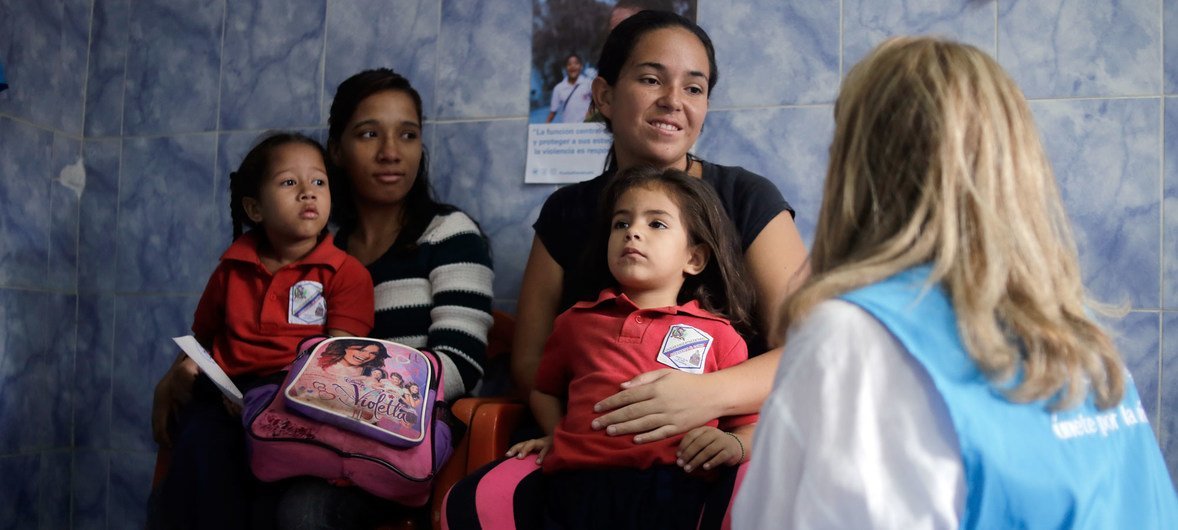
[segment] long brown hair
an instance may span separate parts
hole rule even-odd
[[[327,368],[342,361],[346,355],[348,349],[354,347],[362,348],[372,345],[377,345],[379,349],[374,353],[374,357],[360,366],[366,371],[383,367],[385,360],[390,356],[385,345],[374,341],[362,339],[339,339],[329,344],[321,354],[318,363],[319,368]]]
[[[673,169],[663,170],[642,165],[622,170],[612,178],[602,194],[591,242],[584,255],[581,270],[591,279],[585,283],[588,290],[580,294],[579,299],[594,299],[600,290],[618,284],[608,269],[607,250],[614,210],[617,202],[627,190],[638,188],[662,190],[679,208],[691,245],[702,245],[708,253],[708,262],[700,273],[686,277],[678,295],[678,304],[697,299],[702,308],[729,321],[744,336],[752,336],[754,332],[755,293],[752,289],[734,226],[725,213],[719,198],[711,185],[680,170]]]
[[[1076,403],[1092,390],[1098,407],[1107,408],[1121,401],[1125,370],[1111,340],[1087,314],[1097,306],[1084,293],[1076,249],[1053,175],[1026,102],[1015,83],[992,58],[972,46],[930,38],[896,38],[883,43],[848,73],[835,106],[835,129],[820,216],[810,259],[812,277],[785,305],[785,327],[799,320],[817,303],[923,263],[932,264],[930,282],[943,284],[951,297],[966,350],[993,383],[1018,382],[1006,394],[1014,401],[1050,400],[1057,409]]]

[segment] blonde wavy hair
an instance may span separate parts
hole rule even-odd
[[[894,38],[880,45],[848,73],[835,106],[835,129],[820,216],[810,257],[811,277],[785,304],[784,329],[804,316],[815,304],[923,263],[932,264],[930,283],[942,283],[951,297],[966,350],[994,385],[1002,385],[1012,402],[1049,399],[1054,410],[1071,406],[1093,391],[1098,408],[1109,408],[1120,401],[1124,386],[1123,368],[1113,342],[1086,312],[1099,307],[1087,297],[1080,276],[1077,254],[1056,184],[1025,99],[1014,82],[990,56],[972,46],[931,38]],[[1021,374],[1017,386],[1003,385]]]

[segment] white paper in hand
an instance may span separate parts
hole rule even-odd
[[[211,356],[192,335],[179,337],[174,337],[173,341],[191,358],[195,361],[198,366],[223,393],[233,402],[239,406],[243,406],[243,396],[241,392]]]

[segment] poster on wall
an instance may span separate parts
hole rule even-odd
[[[592,100],[592,81],[597,76],[596,61],[609,31],[628,16],[645,9],[674,11],[695,21],[697,0],[533,0],[533,43],[525,182],[538,184],[571,183],[593,178],[603,171],[612,140]]]

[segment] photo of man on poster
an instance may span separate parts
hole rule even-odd
[[[592,104],[591,80],[582,75],[583,69],[583,61],[580,56],[575,53],[570,53],[566,59],[565,65],[566,77],[553,88],[550,109],[546,122],[551,124],[555,118],[558,123],[576,123],[586,121]]]
[[[570,183],[585,180],[601,173],[611,139],[593,105],[592,84],[597,73],[594,63],[611,29],[623,20],[643,9],[673,11],[694,20],[696,16],[696,0],[620,0],[616,1],[574,0],[533,0],[533,36],[527,165],[525,183]]]

